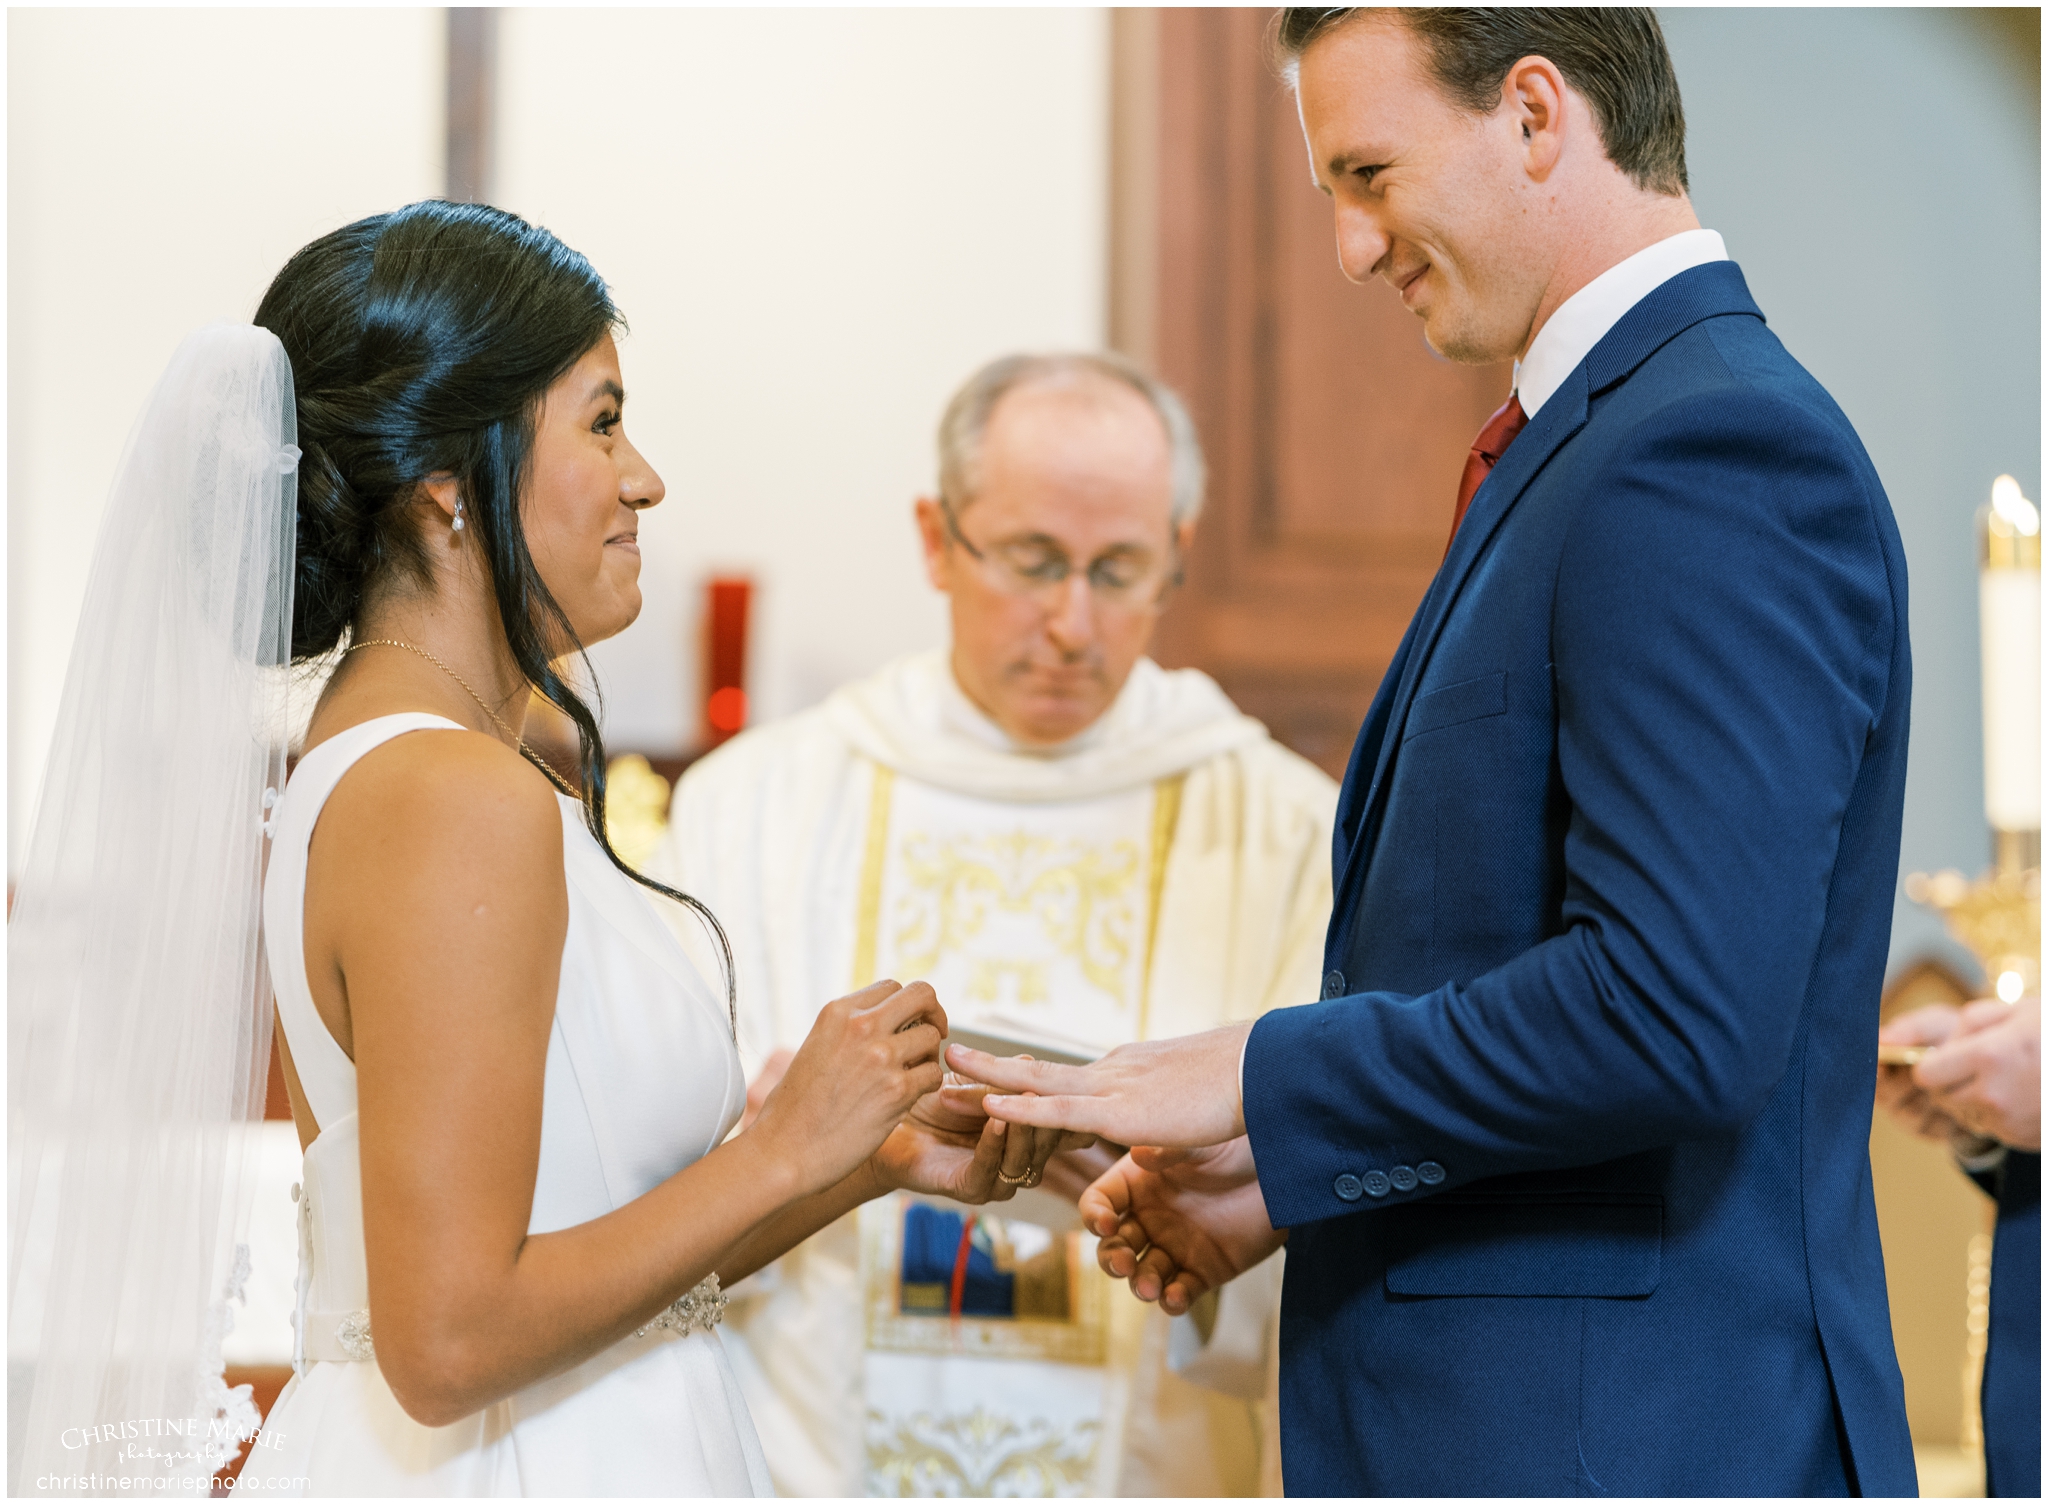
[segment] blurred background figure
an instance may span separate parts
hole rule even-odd
[[[1924,1005],[1892,1020],[1880,1033],[1881,1043],[1931,1049],[1916,1065],[1887,1065],[1879,1071],[1878,1100],[1904,1129],[1950,1148],[1959,1164],[1997,1203],[1981,1399],[1987,1494],[1998,1496],[2039,1497],[2041,1417],[2040,1001],[2036,996],[2009,1003],[1995,999],[1975,1001],[1961,1009],[1941,1004]]]
[[[895,975],[932,981],[955,1028],[999,1036],[1021,1050],[1089,1059],[1123,1042],[1199,1031],[1251,1012],[1313,999],[1328,908],[1333,781],[1271,738],[1198,670],[1164,671],[1144,655],[1194,539],[1205,469],[1194,429],[1175,394],[1113,355],[1003,357],[974,373],[953,397],[939,426],[938,489],[915,504],[925,570],[950,607],[950,646],[907,657],[797,716],[741,734],[683,775],[656,870],[696,891],[726,920],[740,981],[741,1033],[762,1098],[810,1026],[816,985]],[[1220,1305],[1177,1323],[1121,1299],[1097,1269],[1070,1203],[1114,1158],[1104,1146],[1056,1159],[1043,1191],[1022,1193],[1001,1218],[896,1197],[819,1235],[734,1295],[741,1375],[780,1490],[795,1494],[1253,1493],[1274,1454],[1251,1403],[1263,1399],[1278,1260],[1224,1290]],[[1230,1393],[1198,1388],[1172,1372],[1171,1347]]]

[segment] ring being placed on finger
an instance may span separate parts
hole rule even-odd
[[[997,1175],[1000,1182],[1005,1185],[1029,1187],[1036,1184],[1036,1176],[1029,1172],[1019,1176],[1012,1176],[999,1169]]]

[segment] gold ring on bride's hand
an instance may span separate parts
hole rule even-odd
[[[1022,1186],[1026,1187],[1035,1184],[1035,1180],[1029,1172],[1020,1176],[1012,1176],[998,1169],[998,1180],[1003,1184],[1011,1186]]]

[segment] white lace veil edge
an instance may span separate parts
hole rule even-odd
[[[247,1389],[225,1390],[220,1350],[247,1267],[245,1246],[256,1124],[263,1112],[273,1014],[259,931],[269,792],[284,785],[293,587],[297,449],[292,374],[281,344],[266,330],[221,322],[194,333],[178,349],[131,436],[101,527],[9,931],[8,1120],[10,1494],[182,1493],[168,1479],[205,1477],[234,1456],[257,1420]]]

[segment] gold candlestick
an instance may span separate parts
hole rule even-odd
[[[1989,504],[1978,512],[1986,815],[1993,839],[1993,868],[1972,882],[1955,869],[1909,875],[1904,884],[1908,897],[1941,913],[1951,934],[1977,956],[1997,997],[2010,1004],[2040,989],[2040,518],[2011,476],[1998,477]],[[1981,1461],[1983,1440],[1980,1395],[1988,1332],[1991,1236],[1978,1233],[1969,1243],[1961,1447],[1966,1456]]]
[[[1908,897],[1941,913],[1952,935],[1978,957],[1997,996],[2009,1003],[2040,989],[2040,875],[2038,866],[2023,871],[1992,871],[1972,881],[1955,869],[1908,875],[1904,886]]]

